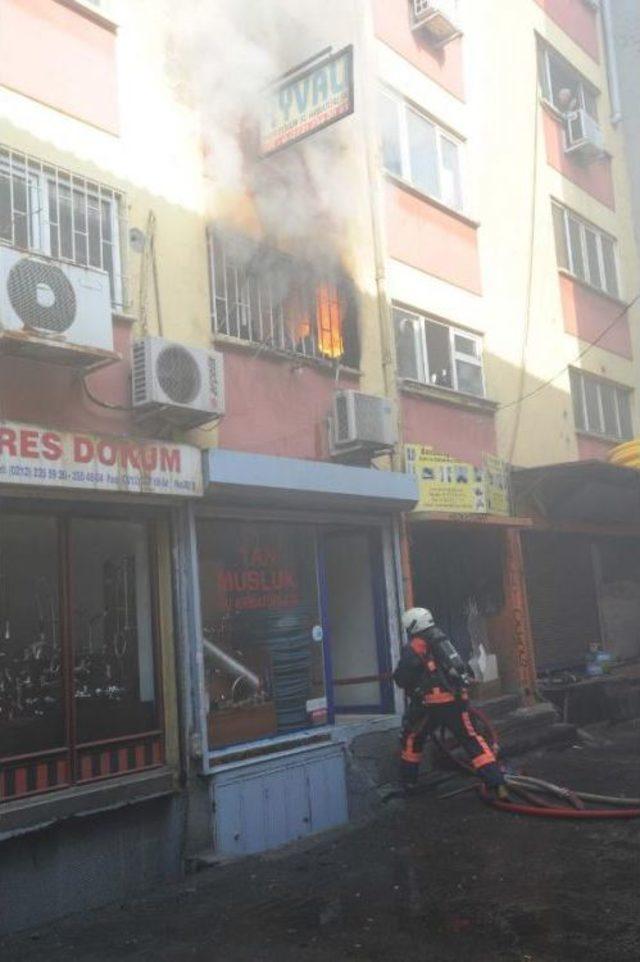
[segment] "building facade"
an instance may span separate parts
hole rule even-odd
[[[228,0],[194,1],[179,18],[157,0],[0,0],[0,771],[1,929],[13,930],[131,894],[203,857],[258,852],[342,823],[370,808],[380,782],[392,780],[402,702],[389,677],[402,642],[399,615],[406,602],[428,604],[468,657],[486,660],[483,693],[533,699],[537,669],[580,658],[607,611],[618,651],[631,651],[630,606],[622,626],[612,562],[627,524],[592,510],[589,469],[637,429],[637,305],[630,306],[639,284],[627,147],[612,103],[609,19],[586,0],[521,0],[511,3],[351,1],[264,4],[250,15]],[[316,132],[275,152],[268,147],[277,109],[288,122],[307,111]],[[573,516],[556,510],[554,464],[569,471],[567,495],[583,498]],[[321,109],[344,113],[334,125],[312,120]],[[264,89],[281,77],[270,113],[264,106]],[[551,642],[567,630],[569,656]],[[625,538],[631,571],[636,541]],[[440,478],[440,502],[426,491]]]

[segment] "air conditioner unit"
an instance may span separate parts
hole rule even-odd
[[[411,0],[411,27],[414,32],[423,32],[431,42],[439,46],[445,45],[456,37],[460,36],[462,32],[456,22],[456,5],[455,0]]]
[[[570,112],[566,115],[566,128],[565,132],[566,144],[565,149],[566,153],[587,162],[599,158],[604,152],[604,140],[602,131],[597,122],[583,109]]]
[[[382,452],[393,448],[398,439],[397,423],[394,404],[387,398],[365,394],[352,390],[344,390],[336,393],[330,420],[330,442],[331,454],[335,456],[351,451],[366,450],[372,452]]]
[[[160,337],[146,337],[133,343],[132,401],[135,411],[141,417],[157,415],[180,427],[189,428],[208,422],[224,413],[224,388],[223,355],[218,352],[172,342]]]
[[[114,354],[110,285],[108,274],[101,270],[59,262],[0,245],[0,352],[18,354],[65,365],[84,367],[117,360],[119,355]]]

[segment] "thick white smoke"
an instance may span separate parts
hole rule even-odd
[[[206,149],[206,167],[214,188],[214,214],[233,218],[234,197],[241,209],[243,197],[249,196],[262,233],[272,240],[300,250],[302,245],[309,256],[331,258],[342,248],[352,205],[354,173],[349,138],[351,132],[349,122],[342,122],[264,161],[255,156],[255,136],[259,127],[262,95],[266,87],[285,71],[335,42],[326,6],[314,0],[183,0],[177,5],[169,0],[164,10],[168,20],[168,71],[177,94],[199,112]],[[338,6],[348,11],[348,0]],[[238,210],[240,222],[247,212]]]

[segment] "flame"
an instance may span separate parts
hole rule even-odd
[[[319,351],[328,358],[340,358],[344,352],[344,348],[342,332],[342,307],[338,290],[334,284],[324,283],[318,286],[316,294],[317,338]]]

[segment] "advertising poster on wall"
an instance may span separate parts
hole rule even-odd
[[[427,445],[405,445],[406,471],[415,475],[419,483],[419,500],[416,511],[510,515],[508,472],[507,464],[494,456],[484,455],[481,466],[453,459],[447,455],[437,453]]]

